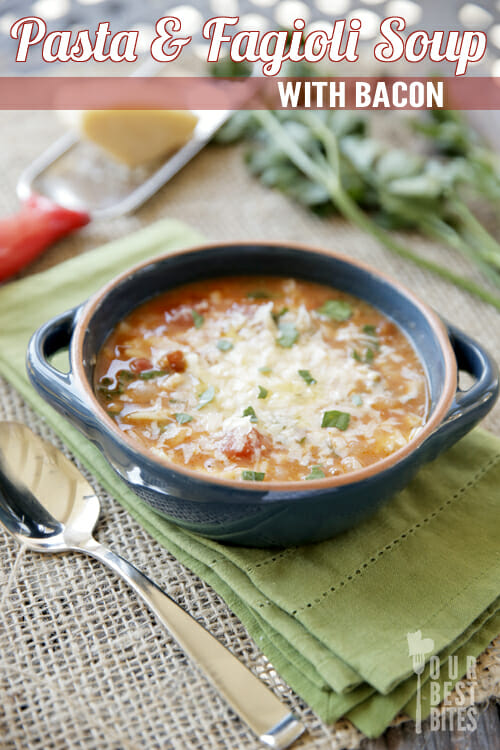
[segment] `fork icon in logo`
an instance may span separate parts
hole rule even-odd
[[[422,634],[420,630],[407,633],[407,639],[409,652],[409,656],[412,657],[413,670],[417,677],[416,715],[416,726],[415,730],[417,734],[421,734],[421,676],[424,670],[426,661],[426,655],[431,654],[434,649],[434,640],[431,638],[422,638]]]

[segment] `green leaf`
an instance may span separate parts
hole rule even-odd
[[[362,173],[369,173],[372,168],[375,161],[380,154],[382,149],[382,144],[374,139],[356,136],[345,136],[340,143],[342,153],[346,155],[356,169]]]
[[[313,480],[323,478],[325,477],[325,473],[320,465],[316,465],[311,467],[311,471],[309,475],[304,478],[307,480]]]
[[[188,423],[188,422],[192,421],[193,417],[185,413],[175,413],[174,416],[177,422],[177,423],[182,424]]]
[[[261,180],[264,185],[286,191],[288,187],[296,178],[296,172],[295,168],[281,164],[273,166],[267,166],[259,175]]]
[[[352,315],[352,308],[349,303],[339,300],[327,300],[316,312],[320,314],[320,315],[329,319],[341,322],[349,319]]]
[[[220,339],[217,343],[217,348],[221,351],[225,352],[231,350],[234,346],[233,342],[227,339]]]
[[[321,185],[299,175],[296,175],[293,180],[289,180],[286,186],[281,188],[287,195],[306,207],[315,208],[329,203],[330,199],[329,193],[325,186]]]
[[[310,153],[317,151],[317,140],[310,126],[301,121],[300,122],[291,118],[283,124],[284,127],[288,133],[299,146]]]
[[[196,310],[192,309],[191,311],[194,325],[196,329],[198,329],[202,327],[204,322],[204,316],[197,312]]]
[[[441,195],[443,187],[440,180],[431,175],[425,174],[421,174],[410,177],[399,178],[392,180],[387,184],[386,189],[392,194],[409,199],[436,199]]]
[[[376,327],[373,325],[364,325],[362,331],[366,334],[370,336],[375,336],[377,335],[376,331]]]
[[[369,348],[368,348],[365,353],[365,357],[364,361],[367,363],[371,363],[373,361],[374,357],[374,353],[373,349]]]
[[[258,391],[259,389],[258,398],[261,399],[265,399],[268,395],[268,389],[267,389],[260,385],[258,385]]]
[[[200,395],[198,404],[196,408],[199,410],[205,406],[213,400],[215,395],[215,389],[213,385],[211,385]]]
[[[421,172],[423,165],[423,159],[417,155],[402,149],[390,149],[380,156],[375,166],[375,175],[384,182],[389,182],[392,180],[414,176]]]
[[[315,379],[308,370],[298,370],[298,373],[306,383],[306,384],[311,385],[316,383],[317,382]]]
[[[272,370],[269,366],[263,366],[259,368],[258,368],[260,373],[265,374],[269,374],[273,371]]]
[[[281,347],[286,348],[291,348],[295,344],[299,337],[299,333],[294,324],[290,322],[279,321],[278,328],[279,326],[280,335],[277,340],[277,342]]]
[[[359,112],[348,110],[331,110],[328,114],[328,122],[331,128],[340,139],[350,135],[364,135],[367,125],[367,117]],[[321,111],[318,112],[314,114],[321,114]]]
[[[321,427],[324,428],[334,427],[342,431],[345,431],[349,425],[350,419],[350,414],[348,413],[336,410],[332,410],[324,412]]]
[[[248,406],[243,412],[243,416],[250,416],[250,420],[253,424],[254,423],[258,422],[258,418],[252,406]]]
[[[216,133],[214,140],[217,143],[225,145],[235,143],[245,138],[250,137],[254,134],[257,125],[252,111],[241,110],[235,113]]]
[[[252,74],[252,66],[246,61],[233,61],[230,56],[224,56],[209,66],[211,75],[215,77],[246,77]]]
[[[100,385],[106,388],[107,388],[112,385],[113,381],[112,378],[105,376],[103,377],[102,377],[100,381]]]
[[[353,350],[352,355],[355,360],[359,362],[362,362],[362,359],[358,351],[357,350]]]
[[[167,372],[163,370],[150,370],[146,371],[140,372],[138,377],[143,380],[149,380],[154,378],[163,376],[167,374]]]
[[[287,156],[273,144],[265,147],[259,146],[254,148],[246,154],[246,161],[251,173],[259,176],[271,165],[278,166],[282,166],[290,163]],[[299,174],[295,167],[293,167],[294,173]]]
[[[265,477],[265,472],[260,472],[249,470],[244,470],[241,475],[243,480],[252,481],[263,481]]]
[[[361,406],[363,405],[363,401],[361,396],[358,394],[353,394],[351,398],[352,402],[354,406]]]

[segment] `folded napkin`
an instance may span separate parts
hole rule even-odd
[[[426,659],[435,653],[444,663],[450,654],[456,655],[459,678],[466,669],[468,656],[477,656],[500,630],[500,551],[498,541],[500,522],[500,440],[478,429],[431,465],[424,467],[412,484],[361,525],[327,542],[275,551],[232,547],[207,540],[176,527],[156,514],[121,483],[97,449],[38,396],[27,381],[24,360],[29,337],[41,322],[80,302],[121,271],[141,260],[201,241],[197,233],[175,221],[165,220],[137,233],[77,257],[44,272],[3,286],[0,290],[0,371],[47,421],[104,486],[163,545],[218,592],[237,615],[281,675],[327,723],[346,714],[367,736],[378,736],[401,709],[415,715],[417,682],[406,636],[419,630],[428,647]],[[429,669],[422,674],[422,715],[430,712]],[[441,671],[441,681],[449,679],[446,669]]]

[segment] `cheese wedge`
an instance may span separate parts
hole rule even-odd
[[[190,139],[199,119],[190,111],[164,110],[91,110],[80,113],[79,128],[81,135],[103,149],[112,157],[130,167],[140,166],[169,155],[184,145]]]

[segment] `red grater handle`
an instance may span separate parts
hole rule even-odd
[[[85,212],[67,209],[55,203],[46,197],[34,194],[24,201],[19,212],[0,220],[0,281],[4,280],[18,272],[32,261],[54,242],[90,222],[90,215]]]

